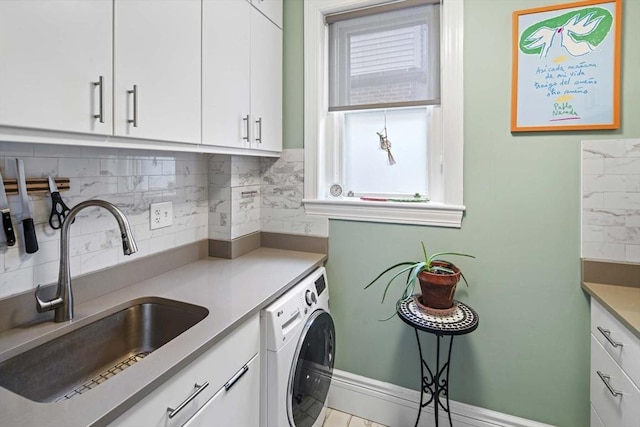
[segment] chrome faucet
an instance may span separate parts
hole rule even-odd
[[[46,311],[55,310],[54,321],[59,322],[67,321],[73,319],[74,310],[69,261],[69,228],[74,218],[79,212],[85,208],[93,206],[102,207],[111,213],[117,221],[120,229],[124,255],[130,255],[138,251],[138,249],[132,234],[128,220],[122,211],[111,203],[103,200],[89,200],[80,203],[71,209],[67,215],[61,228],[60,249],[60,262],[58,283],[55,297],[48,301],[43,301],[38,297],[40,285],[36,288],[35,295],[37,306],[37,311],[41,313]]]

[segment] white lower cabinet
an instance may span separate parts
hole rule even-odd
[[[591,309],[591,333],[602,346],[605,350],[625,372],[636,385],[640,385],[640,340],[627,328],[610,313],[600,304],[596,301],[592,300]]]
[[[246,427],[255,427],[259,426],[260,394],[260,388],[259,355],[256,355],[224,386],[186,423],[184,427],[200,427],[223,426]]]
[[[594,408],[592,404],[590,407],[590,427],[605,427],[597,413]]]
[[[592,299],[591,359],[590,378],[591,427],[640,427],[640,389],[634,380],[640,360],[635,357],[640,340],[607,312],[602,306]]]
[[[152,427],[168,427],[181,426],[188,422],[193,426],[227,425],[237,427],[249,427],[256,426],[257,422],[242,423],[246,420],[258,419],[259,407],[259,320],[257,315],[244,323],[221,341],[143,399],[113,422],[111,426]],[[217,420],[232,420],[232,423],[222,423]],[[240,412],[237,405],[245,405]],[[210,420],[216,420],[214,425]]]

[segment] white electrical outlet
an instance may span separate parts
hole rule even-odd
[[[150,204],[150,229],[152,230],[165,227],[172,226],[173,216],[172,202],[164,202],[160,203]]]

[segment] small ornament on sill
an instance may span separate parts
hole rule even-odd
[[[343,191],[343,189],[341,185],[336,183],[336,184],[331,185],[330,190],[330,192],[331,196],[335,197],[339,197],[342,195]]]
[[[380,145],[380,149],[387,151],[388,161],[390,166],[396,164],[396,162],[391,152],[391,141],[388,139],[386,123],[386,110],[384,116],[384,129],[380,132],[376,132],[379,138]]]

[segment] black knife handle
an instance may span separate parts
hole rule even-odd
[[[16,241],[11,219],[10,212],[2,212],[2,219],[3,227],[6,237],[6,242],[8,246],[13,246]]]
[[[38,251],[38,244],[36,236],[35,228],[34,223],[32,218],[27,218],[23,220],[24,237],[26,249],[26,253],[34,253]]]

